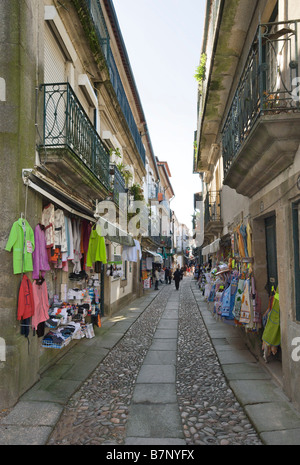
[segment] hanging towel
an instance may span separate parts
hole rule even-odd
[[[245,225],[244,227],[243,223],[240,227],[240,233],[242,237],[244,250],[245,256],[246,257],[248,257],[247,241],[247,230]]]
[[[225,318],[229,317],[230,308],[231,298],[231,285],[230,285],[224,290],[223,295],[222,303],[220,311],[221,312],[221,316]]]
[[[279,295],[279,291],[275,294],[271,311],[269,312],[267,321],[262,337],[263,341],[270,346],[275,346],[275,347],[279,346],[281,342],[280,321],[280,316]]]
[[[243,279],[239,279],[238,284],[237,290],[235,298],[235,302],[233,310],[233,314],[236,320],[239,321],[240,317],[241,306],[242,302],[242,297],[244,289],[245,284],[245,280]]]
[[[245,283],[244,290],[242,297],[241,308],[239,321],[244,324],[248,324],[250,321],[250,304],[249,285],[249,279],[246,279]]]
[[[252,229],[249,222],[248,222],[246,230],[247,232],[247,244],[248,256],[250,257],[254,256],[252,254]]]

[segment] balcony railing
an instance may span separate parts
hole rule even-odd
[[[152,184],[148,184],[148,197],[149,201],[151,198],[152,200],[157,199],[158,189],[158,187],[156,185]]]
[[[116,165],[112,164],[110,164],[110,172],[111,190],[113,194],[113,199],[116,204],[119,205],[119,195],[122,193],[126,193],[127,191],[125,184],[125,181],[122,175]]]
[[[99,0],[85,0],[92,20],[94,25],[101,48],[106,60],[109,71],[111,82],[126,121],[143,163],[145,166],[145,149],[138,129],[136,124],[119,74],[110,46],[110,40],[107,28]]]
[[[96,33],[103,53],[107,61],[109,56],[110,44],[110,39],[104,17],[99,0],[85,0],[86,3],[95,27]]]
[[[298,34],[299,20],[264,24],[259,25],[255,39],[253,43],[237,89],[222,132],[222,140],[225,178],[230,168],[232,163],[251,131],[257,120],[264,115],[275,115],[281,113],[291,113],[300,111],[299,96],[295,95],[295,86],[299,85],[297,79],[299,74],[298,65]]]
[[[44,93],[44,122],[43,143],[44,147],[57,148],[68,148],[86,165],[108,190],[110,189],[109,176],[109,154],[71,87],[68,83],[60,83],[56,84],[45,84],[41,86]]]
[[[210,223],[219,223],[221,220],[221,208],[220,191],[209,191],[207,194],[205,202],[205,226],[206,226]]]
[[[111,81],[117,97],[118,101],[120,105],[128,126],[143,163],[145,166],[145,149],[138,129],[133,116],[128,100],[125,93],[123,85],[121,81],[119,73],[113,56],[111,50],[109,50],[108,65],[110,76]]]
[[[161,203],[165,201],[166,199],[166,197],[163,188],[154,184],[148,184],[148,199],[151,200],[159,201]]]

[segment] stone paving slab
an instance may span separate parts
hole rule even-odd
[[[124,333],[132,326],[133,322],[131,319],[127,319],[123,321],[116,322],[114,326],[112,327],[110,332],[123,333]]]
[[[176,361],[177,357],[176,351],[167,351],[163,350],[157,351],[158,350],[153,350],[150,348],[144,360],[144,364],[147,365],[157,365],[155,364],[162,365],[176,365]]]
[[[167,311],[169,312],[165,312],[163,316],[164,319],[178,319],[178,311]]]
[[[291,407],[288,402],[281,401],[283,402],[270,402],[244,406],[245,410],[251,419],[258,433],[287,430],[294,430],[300,428],[300,416]]]
[[[246,380],[240,380],[230,381],[229,384],[236,396],[240,403],[244,405],[271,402],[281,402],[283,399],[279,392],[277,387],[269,380],[248,379]]]
[[[218,338],[214,339],[214,345],[216,349],[221,350],[236,349],[234,350],[248,349],[244,341],[238,336],[239,337]]]
[[[175,404],[153,404],[149,405],[141,404],[132,404],[130,408],[130,414],[127,426],[127,437],[133,437],[152,438],[156,437],[165,438],[183,438],[182,425],[177,403]]]
[[[42,380],[35,385],[21,397],[21,401],[26,400],[52,402],[61,404],[65,404],[71,396],[78,388],[83,380],[67,380],[48,378],[45,375]],[[41,382],[46,382],[47,384],[43,383]]]
[[[226,365],[226,364],[222,365],[223,371],[228,381],[234,380],[253,379],[251,380],[260,379],[271,379],[271,376],[256,363],[244,363],[240,364],[230,364]]]
[[[144,364],[141,369],[137,378],[136,383],[175,383],[176,379],[176,371],[174,365],[168,365]]]
[[[247,349],[238,351],[234,349],[224,351],[220,351],[215,347],[217,354],[221,364],[240,363],[244,363],[255,362],[256,360],[254,356]]]
[[[125,445],[169,445],[171,446],[182,445],[186,446],[186,442],[184,439],[178,438],[149,438],[131,437],[127,437],[125,441]]]
[[[163,316],[159,323],[157,327],[157,329],[176,329],[177,331],[178,325],[178,319],[165,319]]]
[[[179,305],[179,303],[177,303],[174,302],[170,304],[169,302],[166,306],[166,311],[178,311]]]
[[[177,338],[177,329],[157,329],[154,335],[154,339],[172,339]]]
[[[55,425],[61,413],[63,408],[61,405],[53,403],[20,401],[12,410],[9,414],[0,421],[0,425],[30,426],[34,426],[38,425],[43,426],[51,426]]]
[[[169,384],[165,383],[163,384],[159,383],[145,384],[140,383],[135,386],[133,397],[133,403],[151,403],[155,404],[160,403],[160,404],[169,403],[177,403],[177,398],[175,385],[171,383]]]
[[[52,431],[53,427],[41,426],[28,426],[24,427],[20,426],[0,426],[0,445],[26,445],[24,446],[33,445],[42,445],[46,443],[48,438]]]
[[[76,380],[80,381],[87,378],[90,374],[100,363],[100,359],[96,352],[91,353],[93,354],[89,354],[84,358],[84,362],[79,361],[70,367],[61,377],[61,379]]]
[[[177,339],[154,339],[152,344],[151,346],[151,350],[170,350],[172,351],[177,349]]]
[[[268,445],[287,445],[285,446],[294,445],[300,445],[300,428],[296,428],[298,429],[291,429],[287,430],[279,431],[264,432],[260,435],[263,442]]]
[[[120,339],[124,336],[124,332],[114,332],[112,327],[109,332],[110,333],[106,333],[95,341],[94,342],[94,338],[90,339],[91,343],[91,345],[104,348],[109,349],[113,348]]]

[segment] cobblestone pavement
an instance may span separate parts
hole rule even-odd
[[[194,284],[191,278],[183,278],[180,289],[180,296],[176,387],[184,434],[188,445],[236,445],[257,445],[262,443],[227,383],[207,332],[191,289]],[[60,444],[75,445],[123,445],[126,437],[126,424],[136,379],[151,343],[157,326],[173,289],[173,285],[164,287],[158,295],[125,334],[121,340],[109,353],[93,373],[73,396],[67,404],[61,417],[48,441],[50,445]]]

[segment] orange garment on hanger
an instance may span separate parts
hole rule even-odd
[[[240,224],[236,230],[238,237],[238,245],[240,257],[243,258],[245,257],[245,253],[243,237],[241,233],[240,232]]]

